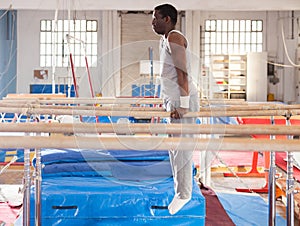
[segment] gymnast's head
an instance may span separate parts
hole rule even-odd
[[[165,34],[166,30],[174,29],[177,22],[177,18],[178,14],[177,10],[173,5],[169,4],[163,4],[155,7],[153,13],[152,27],[155,33],[162,35]]]

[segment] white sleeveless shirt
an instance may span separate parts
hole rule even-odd
[[[160,72],[161,79],[160,77],[161,91],[161,98],[166,102],[171,102],[172,105],[179,105],[175,102],[179,103],[180,99],[180,88],[177,81],[178,78],[176,69],[174,65],[171,53],[170,45],[167,38],[163,36],[160,41],[160,61],[161,65]],[[188,81],[189,95],[192,96],[197,95],[197,90],[195,86],[192,81],[192,77],[190,74],[190,61],[188,51],[186,51],[187,70],[188,76]],[[184,36],[181,32],[176,30],[172,30],[169,34],[172,32],[177,32]]]

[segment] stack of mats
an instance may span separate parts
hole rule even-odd
[[[42,154],[42,198],[41,205],[42,225],[164,225],[193,225],[198,226],[205,225],[205,200],[195,180],[193,186],[193,195],[191,201],[187,204],[175,215],[170,215],[167,208],[174,195],[172,174],[167,151],[116,151],[65,149],[43,149]],[[31,224],[34,225],[34,188],[32,186],[31,195]]]

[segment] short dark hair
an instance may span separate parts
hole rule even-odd
[[[168,16],[170,17],[173,24],[174,25],[176,25],[177,21],[177,15],[178,17],[177,13],[178,14],[177,10],[173,5],[169,4],[161,4],[163,5],[159,5],[155,7],[155,10],[158,10],[160,14],[164,17]]]

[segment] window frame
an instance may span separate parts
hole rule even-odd
[[[208,66],[210,63],[210,55],[234,54],[239,55],[245,54],[248,52],[263,52],[263,19],[205,19],[203,28],[202,32],[201,42],[202,56],[204,60],[204,65]]]
[[[75,68],[76,67],[86,67],[85,57],[89,63],[89,67],[97,67],[98,47],[98,21],[94,19],[86,20],[87,19],[64,20],[61,19],[56,21],[49,19],[42,19],[40,22],[40,67],[49,67],[53,66],[62,67],[68,67],[70,54],[71,53]]]

